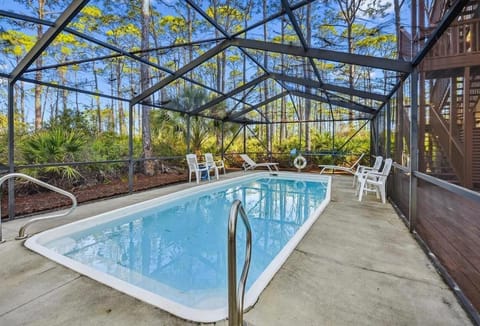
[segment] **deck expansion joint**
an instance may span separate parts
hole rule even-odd
[[[318,259],[327,260],[339,265],[350,267],[380,274],[389,276],[400,279],[414,282],[423,284],[440,288],[445,289],[446,287],[430,282],[405,276],[389,272],[379,270],[362,266],[355,264],[347,263],[328,257],[320,255],[310,252],[302,250],[297,248],[296,251],[308,257],[316,258]]]

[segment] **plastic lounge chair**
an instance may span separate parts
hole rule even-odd
[[[214,169],[213,170],[215,171],[215,175],[217,180],[219,179],[219,169],[223,169],[223,173],[226,174],[226,172],[223,160],[215,161],[213,156],[212,153],[205,153],[205,161],[210,170]]]
[[[327,169],[332,170],[333,174],[335,170],[338,170],[346,172],[351,174],[354,175],[361,159],[362,159],[365,154],[363,152],[356,161],[348,167],[344,166],[336,165],[319,165],[320,169],[321,167],[322,169],[320,173],[321,174]]]
[[[374,163],[372,167],[368,166],[360,165],[359,164],[353,178],[353,187],[356,187],[357,185],[358,180],[360,179],[362,174],[366,174],[367,172],[372,171],[378,172],[380,169],[383,161],[383,157],[381,156],[377,156]]]
[[[385,163],[381,172],[370,171],[365,174],[363,174],[359,180],[360,184],[359,191],[359,201],[362,201],[363,195],[366,192],[376,192],[377,198],[381,198],[382,203],[386,204],[386,185],[387,179],[391,169],[392,163],[392,158],[385,159]]]
[[[279,171],[278,167],[278,163],[272,163],[268,162],[264,163],[257,163],[250,158],[247,154],[240,154],[240,156],[244,161],[244,162],[243,166],[245,171],[252,169],[252,170],[256,168],[257,167],[267,167],[269,171],[273,172],[272,171],[272,167],[277,171]]]
[[[196,177],[196,182],[198,185],[201,178],[203,172],[205,172],[207,176],[207,178],[210,182],[209,167],[205,164],[199,164],[197,160],[196,154],[187,154],[186,157],[189,170],[189,184],[191,181],[192,173],[194,173]]]

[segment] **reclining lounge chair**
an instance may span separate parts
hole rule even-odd
[[[320,174],[324,174],[322,173],[327,169],[332,170],[332,174],[333,172],[334,174],[335,170],[338,170],[349,173],[353,175],[355,174],[357,166],[363,157],[364,155],[364,153],[362,153],[356,161],[350,166],[330,165],[319,165],[320,168],[322,168]]]
[[[263,163],[257,163],[250,158],[247,154],[240,154],[240,156],[244,161],[244,162],[243,166],[245,171],[252,169],[252,170],[256,168],[257,167],[267,167],[269,171],[273,172],[272,171],[272,167],[277,171],[279,171],[278,167],[278,163],[269,163],[271,162]]]

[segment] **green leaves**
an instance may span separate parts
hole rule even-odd
[[[59,128],[49,130],[44,130],[29,137],[22,142],[21,147],[24,158],[28,164],[41,164],[54,163],[71,162],[77,160],[86,142],[83,134],[70,131],[63,130]],[[55,179],[60,178],[59,183],[63,180],[73,181],[81,177],[80,173],[74,167],[68,166],[49,166],[41,169],[40,172],[46,176],[48,180],[58,184]]]
[[[16,57],[21,57],[33,47],[36,42],[36,38],[34,36],[28,35],[22,32],[13,30],[7,30],[0,33],[0,42],[2,46],[2,51],[8,54],[12,54]]]

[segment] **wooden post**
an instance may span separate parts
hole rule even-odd
[[[14,83],[9,79],[8,86],[8,125],[8,157],[9,173],[14,173],[15,171],[14,149],[15,149],[14,145],[15,141],[14,136],[15,135],[14,130]],[[10,178],[8,182],[8,219],[14,219],[15,215],[15,187],[14,189],[15,182],[14,178]]]
[[[133,193],[133,176],[134,172],[133,151],[133,113],[134,111],[133,106],[130,102],[129,106],[128,121],[128,139],[129,155],[128,176],[128,185],[129,193]]]
[[[450,108],[449,131],[449,135],[453,135],[456,128],[457,120],[457,81],[456,77],[452,77],[451,79],[450,77]],[[452,139],[450,136],[448,147],[448,154],[449,160],[453,160],[452,154],[452,150],[453,144]]]
[[[474,113],[472,108],[470,108],[470,67],[466,66],[464,72],[464,84],[463,97],[464,119],[463,118],[464,128],[464,178],[463,182],[464,187],[472,189],[473,185],[472,175],[473,163],[473,137],[474,117]]]
[[[186,144],[186,148],[187,154],[189,154],[191,153],[190,142],[191,133],[190,128],[190,121],[191,117],[188,113],[187,116],[187,123]]]
[[[410,111],[411,109],[410,132],[410,183],[409,214],[409,229],[411,233],[416,229],[417,210],[417,179],[414,173],[418,171],[418,79],[419,75],[416,67],[411,75],[411,104]]]
[[[390,99],[387,103],[386,108],[386,139],[385,150],[386,154],[385,157],[390,159],[391,155],[391,101]]]
[[[426,97],[425,86],[426,83],[425,78],[425,73],[420,71],[419,76],[419,105],[418,109],[419,109],[418,119],[419,123],[418,138],[418,148],[419,158],[418,167],[420,171],[424,172],[426,171],[425,148],[426,123],[426,102],[425,95]]]

